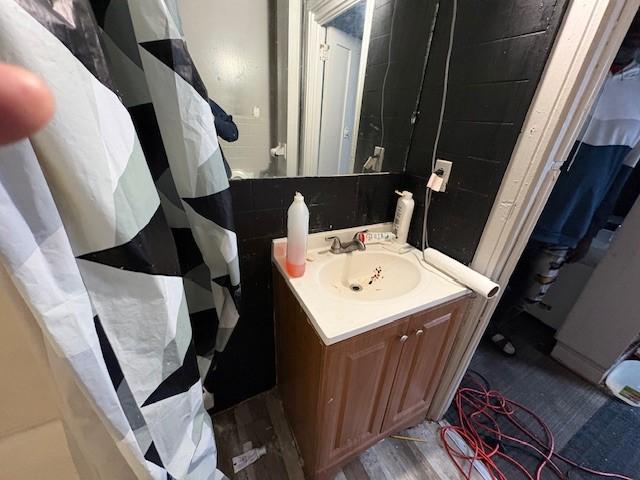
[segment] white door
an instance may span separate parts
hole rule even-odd
[[[361,49],[361,40],[345,33],[333,27],[326,27],[326,34],[327,55],[324,64],[322,107],[320,130],[318,169],[318,175],[332,175],[340,173],[349,173],[351,148],[353,140],[353,130],[355,118],[355,107]]]

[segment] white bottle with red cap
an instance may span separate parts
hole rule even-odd
[[[307,248],[307,243],[309,220],[309,211],[304,201],[302,193],[296,192],[294,199],[288,210],[287,227],[287,240],[286,267],[288,274],[292,277],[300,277],[304,274]]]

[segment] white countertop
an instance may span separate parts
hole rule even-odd
[[[330,345],[384,325],[409,315],[463,296],[469,293],[468,289],[421,260],[421,252],[412,247],[406,253],[396,254],[417,266],[420,278],[416,286],[406,293],[389,299],[360,301],[342,297],[321,286],[320,281],[320,271],[327,262],[336,256],[328,251],[330,244],[324,239],[328,235],[338,235],[343,241],[350,240],[355,232],[366,229],[370,232],[381,232],[390,231],[391,225],[387,223],[321,233],[309,235],[308,250],[305,275],[298,278],[290,278],[285,269],[286,238],[274,240],[272,244],[272,260],[282,274],[320,336],[326,345]],[[367,251],[339,255],[365,255],[369,252],[391,253],[389,244],[367,244]]]

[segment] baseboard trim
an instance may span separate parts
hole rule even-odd
[[[558,341],[551,354],[552,357],[568,368],[588,381],[597,385],[601,384],[605,373],[605,369],[580,353],[560,341]]]

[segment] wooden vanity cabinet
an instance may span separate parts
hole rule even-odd
[[[389,324],[328,346],[320,338],[279,271],[274,269],[274,308],[276,336],[278,384],[286,414],[298,444],[306,477],[315,480],[329,480],[347,462],[387,435],[418,423],[423,420],[434,394],[467,302],[466,297],[399,319]]]
[[[422,417],[429,407],[459,326],[459,322],[467,299],[460,299],[420,312],[409,317],[407,334],[408,338],[404,343],[395,376],[385,415],[383,430],[390,431],[407,420],[417,416]]]

